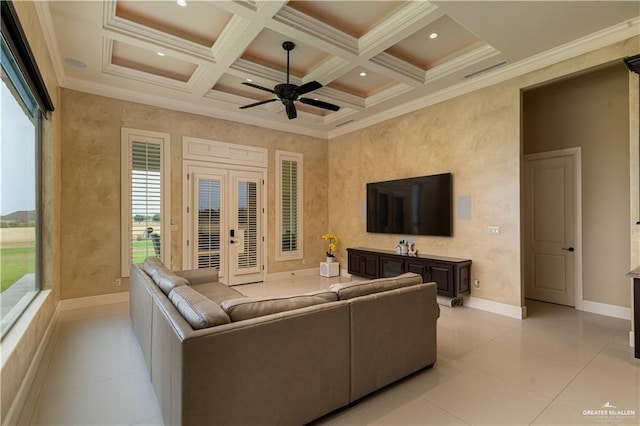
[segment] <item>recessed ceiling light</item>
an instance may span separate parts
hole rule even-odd
[[[435,32],[432,32],[429,36],[430,39],[435,39],[439,37],[439,33]]]
[[[360,72],[359,76],[360,75],[362,77],[366,76],[368,74],[365,72]]]
[[[248,82],[252,82],[253,80],[249,78],[246,78],[247,83]]]
[[[177,4],[184,7],[185,6],[187,5],[187,1],[185,0],[177,0]]]
[[[157,55],[163,57],[161,56],[165,56],[165,53],[161,52],[157,52]]]

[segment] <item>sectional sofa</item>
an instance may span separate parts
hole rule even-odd
[[[186,425],[239,424],[301,425],[355,402],[364,396],[418,370],[433,365],[436,360],[436,325],[439,315],[435,283],[423,283],[417,274],[407,274],[393,278],[335,284],[325,291],[279,298],[248,298],[235,289],[218,282],[217,272],[211,269],[171,272],[156,258],[148,258],[143,264],[131,266],[130,285],[130,315],[166,424]]]

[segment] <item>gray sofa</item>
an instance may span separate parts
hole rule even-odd
[[[326,291],[280,298],[258,298],[248,297],[217,281],[217,272],[211,269],[171,272],[155,258],[148,258],[144,264],[131,266],[130,285],[130,314],[162,412],[165,424],[179,425],[244,424],[293,425],[304,424],[351,403],[413,372],[432,365],[436,360],[436,324],[439,314],[434,283],[423,284],[417,274],[406,274],[398,277],[333,285]]]

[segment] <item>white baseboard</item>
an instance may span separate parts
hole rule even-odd
[[[320,270],[319,266],[315,268],[302,269],[290,271],[271,273],[267,274],[266,281],[281,280],[294,277],[320,275]]]
[[[478,298],[471,296],[463,296],[463,306],[465,306],[490,312],[518,319],[525,319],[527,314],[525,306],[520,307],[484,299]]]
[[[72,299],[60,300],[57,307],[58,311],[63,311],[88,307],[111,304],[129,302],[129,292],[116,293],[103,295],[79,298]]]
[[[48,346],[52,335],[58,320],[58,310],[56,309],[46,329],[26,372],[21,384],[15,396],[7,414],[4,425],[14,425],[18,424],[19,419],[25,404],[39,368]]]
[[[635,336],[634,331],[630,331],[629,334],[629,346],[631,347],[635,347]]]
[[[630,308],[596,302],[591,301],[583,300],[582,307],[582,311],[613,317],[627,320],[631,320],[632,317]]]

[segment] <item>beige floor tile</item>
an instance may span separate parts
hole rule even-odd
[[[472,365],[477,369],[549,398],[555,398],[577,375],[581,370],[577,367],[564,364],[543,356],[528,352],[520,348],[511,347],[500,343],[490,342],[472,351],[460,359],[461,364]]]
[[[399,382],[399,385],[416,395],[421,396],[438,387],[447,383],[459,375],[464,375],[470,367],[456,360],[438,356],[436,363],[432,368],[422,370],[410,376]]]
[[[99,424],[110,425],[124,425],[135,424],[146,419],[156,418],[161,415],[159,407],[149,380],[144,374],[137,374],[125,376],[88,385],[68,391],[41,397],[35,410],[31,425],[50,424],[77,425]]]
[[[446,325],[446,320],[439,320],[437,328],[437,352],[438,356],[442,356],[451,359],[458,359],[473,350],[479,347],[488,340],[476,335],[464,328]]]
[[[583,371],[576,378],[556,399],[559,402],[581,410],[592,409],[598,409],[609,402],[621,409],[628,410],[633,410],[640,415],[640,388],[637,381],[632,378],[628,380],[619,380],[615,377],[611,377],[607,375],[599,374],[589,371]]]
[[[517,329],[512,330],[497,338],[495,342],[509,346],[521,348],[525,351],[550,358],[558,362],[582,368],[588,364],[597,354],[615,335],[618,331],[610,329],[594,329],[594,333],[601,333],[594,336],[588,335],[577,329],[572,332],[559,324],[555,327],[538,327],[537,325],[529,324]]]
[[[598,409],[608,403],[640,413],[640,366],[627,342],[630,322],[577,311],[571,308],[527,300],[529,318],[521,321],[466,307],[442,307],[438,327],[438,360],[433,368],[421,371],[363,399],[358,403],[319,419],[315,424],[502,424],[594,424],[603,423],[640,424],[639,419],[596,419],[583,416],[583,410]],[[116,425],[162,425],[162,416],[149,379],[143,357],[129,319],[128,302],[61,312],[49,346],[39,368],[19,420],[21,425],[55,424],[74,425],[103,424]],[[315,276],[294,276],[281,280],[237,287],[240,291],[253,296],[287,295],[326,289],[333,283],[348,281],[345,277],[326,278]]]
[[[531,425],[558,426],[572,426],[593,424],[595,426],[597,423],[591,421],[582,414],[582,410],[562,404],[554,400],[540,415]]]
[[[386,388],[367,397],[358,403],[358,409],[346,411],[332,420],[327,424],[336,425],[463,425],[467,423],[411,393],[402,389],[401,387]]]
[[[437,406],[471,424],[513,425],[530,424],[549,404],[551,400],[520,387],[513,385],[486,373],[468,369],[463,374],[457,375],[450,380],[428,391],[423,397]]]

